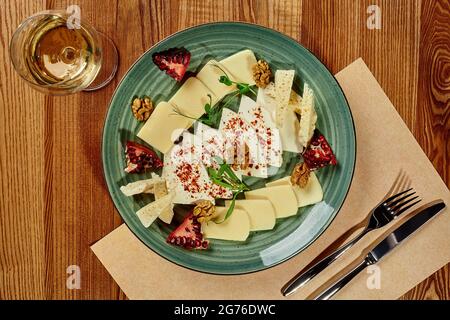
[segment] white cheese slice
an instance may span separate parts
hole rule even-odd
[[[253,128],[239,115],[233,111],[224,107],[219,129],[224,139],[224,160],[230,164],[237,162],[244,163],[245,145],[248,146],[250,161],[250,165],[244,170],[239,171],[243,175],[252,176],[256,177],[267,178],[268,174],[268,165],[259,160],[258,138]]]
[[[255,82],[253,78],[253,67],[257,62],[256,58],[253,51],[247,49],[239,52],[235,54],[220,61],[223,66],[230,72],[229,76],[233,81],[245,83],[252,85],[255,85]]]
[[[175,165],[169,161],[164,164],[163,175],[167,180],[168,187],[170,191],[175,193],[175,196],[173,200],[174,203],[183,204],[191,204],[200,200],[208,200],[214,203],[214,198],[208,191],[211,182],[206,170],[202,164],[198,162],[190,163],[187,161],[181,161]]]
[[[166,179],[169,191],[174,192],[175,196],[173,202],[180,204],[189,204],[201,200],[208,200],[214,203],[215,198],[231,199],[233,193],[228,189],[219,186],[213,183],[210,178],[205,167],[202,162],[201,146],[199,146],[200,139],[188,132],[185,132],[181,143],[176,145],[164,156],[163,178]]]
[[[160,184],[164,184],[165,186],[165,180],[160,177],[156,175],[153,178],[149,179],[141,180],[129,183],[125,186],[121,186],[120,189],[125,196],[131,196],[143,193],[154,193],[154,191],[155,185]]]
[[[276,125],[271,116],[270,111],[264,108],[258,113],[256,113],[258,108],[262,107],[262,104],[257,101],[255,101],[251,98],[247,96],[243,95],[241,98],[238,114],[247,122],[257,128],[266,127],[275,128]]]
[[[137,215],[142,224],[147,228],[155,221],[162,212],[168,208],[172,208],[172,201],[174,197],[174,193],[169,193],[160,199],[150,203],[136,212]]]
[[[165,153],[172,147],[173,143],[180,135],[183,131],[191,126],[194,121],[185,117],[178,115],[174,112],[174,106],[166,102],[160,102],[157,106],[150,117],[138,133],[137,136],[149,144],[156,149],[163,153]]]
[[[174,210],[173,212],[174,205],[172,204],[173,205],[169,206],[162,210],[158,218],[162,221],[167,224],[170,224],[174,216]]]
[[[218,224],[212,221],[202,224],[202,232],[206,238],[237,241],[245,241],[249,235],[250,227],[250,223],[249,218],[245,210],[241,209],[235,208],[232,214],[225,222]],[[220,207],[215,207],[218,214],[216,221],[222,221],[226,214],[228,208]]]
[[[209,89],[198,79],[194,77],[190,77],[186,81],[178,90],[168,102],[176,106],[178,111],[183,114],[193,118],[197,119],[205,113],[204,105],[210,102],[208,95],[211,95],[212,101],[213,106],[218,100],[214,93]]]
[[[156,183],[154,186],[154,193],[155,199],[156,201],[161,199],[168,194],[168,191],[167,186],[165,180],[164,182]],[[163,210],[161,212],[158,218],[162,221],[168,224],[170,224],[172,220],[174,215],[173,208],[174,206],[172,202],[172,205],[168,206]]]
[[[285,113],[283,118],[284,122],[282,127],[277,129],[279,133],[281,140],[282,150],[290,152],[298,153],[302,151],[302,147],[300,146],[298,138],[299,122],[297,116],[293,110],[291,110],[295,108],[291,107],[291,101],[287,109],[286,107]],[[274,97],[274,85],[272,82],[270,88],[269,86],[264,89],[261,88],[258,90],[257,101],[262,107],[268,111],[272,118],[272,122],[274,123],[276,109],[277,105],[276,101]],[[297,102],[301,100],[301,97],[292,90],[291,97],[295,94]],[[273,91],[273,95],[272,97],[271,91]]]
[[[250,231],[270,230],[274,228],[276,220],[275,210],[271,202],[268,200],[261,199],[249,200],[236,200],[235,207],[246,211],[249,217],[250,221]],[[226,200],[226,206],[228,207],[231,202]]]
[[[276,118],[275,120],[278,128],[282,127],[284,123],[284,119],[285,111],[288,107],[291,95],[292,88],[295,74],[295,70],[277,70],[275,74],[275,93],[276,97],[275,98],[277,103],[276,114]]]
[[[275,107],[276,107],[276,101],[275,101],[276,97],[276,89],[275,84],[274,82],[270,82],[266,87],[267,88],[261,88],[258,90],[263,90],[267,96],[273,98],[275,102]]]
[[[216,162],[214,159],[216,157],[223,159],[224,147],[224,140],[219,130],[210,127],[200,122],[196,122],[196,127],[195,136],[198,137],[201,142],[202,152],[202,161],[205,166],[215,166]]]
[[[211,167],[215,169],[219,169],[219,165],[216,158],[223,160],[225,158],[224,153],[224,146],[225,140],[219,130],[210,127],[199,122],[196,126],[195,136],[199,137],[202,143],[202,150],[201,159],[203,163],[206,167]],[[240,180],[242,177],[242,172],[233,170],[236,175]]]
[[[208,88],[214,93],[219,102],[223,97],[237,89],[235,85],[229,86],[219,82],[219,78],[224,75],[223,71],[230,75],[230,72],[221,64],[215,60],[210,60],[198,73],[196,77]]]
[[[267,183],[266,185],[271,187],[273,186],[288,185],[292,186],[294,191],[297,198],[297,206],[302,207],[317,203],[323,200],[323,191],[319,181],[317,177],[313,171],[311,173],[309,180],[307,184],[304,188],[299,188],[301,187],[291,185],[289,176],[272,182]]]
[[[279,186],[267,187],[246,192],[245,193],[246,199],[265,199],[270,201],[274,205],[275,213],[277,218],[282,218],[292,216],[297,213],[297,199],[293,190],[290,185],[281,185]]]
[[[317,119],[317,116],[314,105],[314,94],[312,89],[305,83],[304,88],[303,97],[300,104],[300,115],[301,115],[298,135],[299,141],[302,147],[306,148],[313,135]]]
[[[258,103],[252,99],[246,96],[242,96],[238,114],[254,129],[256,134],[258,137],[258,157],[265,164],[271,166],[280,167],[282,163],[282,150],[280,134],[269,112]]]

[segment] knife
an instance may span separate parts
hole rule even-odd
[[[315,298],[315,300],[327,300],[333,296],[359,273],[368,266],[376,263],[416,231],[423,225],[445,208],[445,204],[441,199],[430,204],[425,208],[403,223],[385,238],[376,244],[367,255],[364,260],[355,267],[349,272],[332,285],[326,289]]]

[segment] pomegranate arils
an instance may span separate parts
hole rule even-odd
[[[124,169],[128,173],[140,173],[144,172],[148,170],[155,170],[163,166],[162,162],[154,151],[144,146],[132,141],[128,141],[125,150],[127,167]]]
[[[330,165],[336,165],[337,161],[335,156],[330,146],[324,136],[316,129],[312,138],[309,145],[303,154],[303,158],[306,164],[310,170],[314,170]]]
[[[201,224],[198,222],[197,217],[190,213],[183,221],[167,238],[166,242],[170,244],[175,245],[182,247],[186,249],[207,249],[209,242],[203,239],[203,235],[200,230],[201,230]]]
[[[181,81],[183,78],[190,63],[191,55],[187,49],[183,48],[173,48],[160,52],[154,53],[152,56],[153,62],[157,65],[159,69],[166,72],[169,76],[173,78],[177,81]]]

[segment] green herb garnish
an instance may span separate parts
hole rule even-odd
[[[224,75],[223,75],[219,77],[219,82],[222,83],[227,86],[231,86],[235,84],[240,95],[241,94],[246,94],[249,92],[253,93],[254,95],[258,95],[257,94],[252,88],[252,86],[246,83],[232,81],[226,72],[219,66],[215,64],[213,65],[220,70],[221,70]]]
[[[238,90],[236,90],[234,95],[228,97],[224,104],[216,103],[213,107],[212,102],[212,97],[208,94],[209,99],[209,103],[206,103],[204,107],[205,113],[198,119],[187,115],[181,112],[178,108],[175,107],[173,108],[174,114],[171,115],[178,115],[194,120],[196,120],[202,123],[211,127],[218,127],[221,118],[222,110],[225,107],[236,97],[240,94]]]
[[[231,215],[235,207],[235,203],[237,196],[241,193],[245,191],[250,190],[248,186],[237,177],[230,166],[221,159],[217,157],[213,157],[220,166],[218,170],[208,166],[207,171],[209,176],[213,183],[228,189],[232,191],[233,197],[229,207],[224,218],[221,222],[215,222],[219,224],[222,223],[228,219]]]
[[[205,104],[204,108],[205,112],[198,120],[204,124],[209,126],[213,126],[218,123],[219,120],[220,122],[221,112],[221,108],[217,106],[218,105],[214,106],[212,104],[212,98],[210,94],[208,94],[209,99],[209,103]]]
[[[257,94],[250,85],[245,83],[237,82],[231,80],[226,72],[219,66],[214,64],[214,66],[221,70],[225,74],[219,77],[219,82],[227,86],[232,86],[234,83],[238,89],[226,95],[226,100],[224,104],[221,104],[222,101],[218,102],[213,107],[212,102],[212,98],[210,94],[208,94],[209,99],[209,103],[206,103],[204,107],[205,113],[201,117],[197,119],[184,114],[177,108],[173,109],[176,115],[183,116],[190,119],[197,120],[202,123],[209,126],[214,127],[218,127],[220,121],[223,108],[228,106],[234,99],[240,95],[246,94],[250,92],[257,96]]]

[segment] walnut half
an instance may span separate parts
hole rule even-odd
[[[145,97],[143,98],[135,98],[132,103],[131,107],[134,117],[139,121],[146,121],[150,116],[153,111],[153,104],[149,97]]]
[[[260,60],[254,65],[253,66],[253,77],[257,86],[260,88],[265,88],[270,82],[270,78],[272,77],[272,73],[269,65],[266,61],[262,60]]]
[[[306,164],[307,163],[298,163],[294,168],[292,172],[290,180],[292,185],[296,185],[300,187],[300,188],[304,188],[307,184],[309,179],[310,174],[310,170]]]
[[[215,217],[216,213],[215,206],[210,201],[206,200],[202,200],[198,202],[197,202],[195,207],[193,211],[194,217],[195,215],[200,223],[207,222],[210,220]]]

